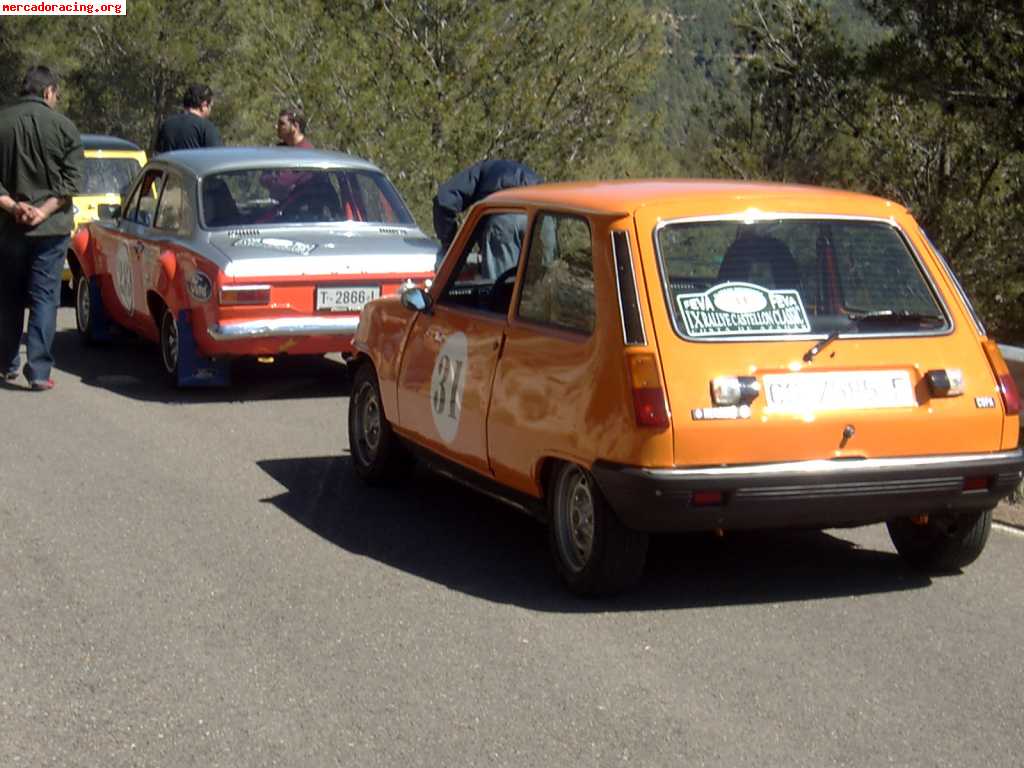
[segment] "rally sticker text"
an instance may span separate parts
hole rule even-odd
[[[701,294],[681,294],[676,297],[686,336],[693,337],[767,335],[810,333],[810,324],[798,290],[768,290],[753,284],[736,282],[718,285]]]

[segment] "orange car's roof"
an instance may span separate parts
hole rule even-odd
[[[904,211],[903,207],[885,199],[863,194],[819,187],[772,183],[711,180],[650,179],[642,180],[588,181],[548,184],[508,189],[495,193],[486,199],[490,203],[543,205],[561,208],[565,207],[608,214],[626,214],[648,207],[662,209],[674,216],[698,216],[739,213],[751,209],[779,212],[845,215],[887,218]]]

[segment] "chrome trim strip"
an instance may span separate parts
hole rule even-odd
[[[894,228],[899,229],[894,217],[880,217],[856,215],[801,212],[777,212],[759,209],[750,209],[746,211],[729,214],[715,214],[659,220],[656,231],[666,226],[681,223],[695,223],[725,221],[737,221],[745,223],[753,223],[763,221],[815,219],[826,220],[861,221],[869,222],[884,223]]]
[[[756,474],[763,476],[842,474],[869,471],[900,470],[911,470],[921,468],[942,468],[974,463],[1021,460],[1024,456],[1022,448],[1010,451],[995,453],[877,459],[845,459],[831,460],[825,459],[767,464],[758,464],[696,469],[660,469],[636,468],[642,473],[656,479],[677,480],[712,478],[723,478]]]
[[[356,331],[359,317],[311,317],[307,316],[256,320],[227,324],[217,324],[207,328],[209,336],[217,341],[232,341],[258,338],[298,336],[353,335]]]
[[[220,290],[222,293],[254,291],[261,290],[270,290],[272,285],[266,284],[232,284],[222,286]]]
[[[610,231],[614,271],[620,312],[620,319],[624,343],[628,346],[647,346],[647,337],[643,313],[641,308],[636,271],[633,267],[631,240],[627,230],[614,230]],[[638,318],[640,325],[640,332],[641,338],[639,342],[631,342],[627,331],[625,314],[626,310],[623,304],[622,288],[619,277],[619,256],[616,244],[616,235],[620,231],[626,240],[626,252],[622,255],[628,265],[633,278],[633,291]]]

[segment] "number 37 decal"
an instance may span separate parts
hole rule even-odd
[[[446,339],[439,352],[435,361],[431,377],[430,400],[433,419],[441,439],[446,443],[451,443],[457,435],[462,409],[462,401],[467,365],[467,339],[463,333],[453,333]]]

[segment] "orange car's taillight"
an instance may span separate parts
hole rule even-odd
[[[983,339],[982,344],[992,370],[996,377],[1004,406],[1006,415],[1016,415],[1020,413],[1021,407],[1021,401],[1020,394],[1014,379],[995,342],[989,339]]]
[[[267,285],[232,285],[221,287],[219,296],[221,305],[262,305],[270,303],[271,286]]]
[[[636,424],[643,427],[665,428],[669,426],[669,413],[658,370],[658,362],[655,355],[645,353],[628,355],[629,368]]]

